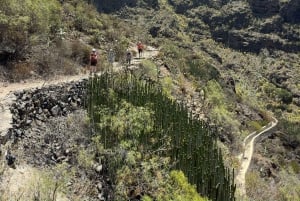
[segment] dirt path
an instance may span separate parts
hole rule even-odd
[[[32,182],[33,173],[37,171],[36,169],[25,164],[20,161],[15,169],[9,168],[6,164],[4,153],[9,145],[4,143],[8,130],[11,126],[12,120],[12,115],[9,109],[15,98],[13,93],[17,91],[30,89],[37,88],[41,88],[46,86],[69,82],[84,79],[90,76],[87,74],[81,74],[73,76],[57,76],[50,80],[28,80],[22,83],[9,83],[0,82],[0,201],[4,199],[5,201],[12,200],[29,200],[29,195],[25,193],[29,193],[28,188],[29,183]],[[132,66],[137,67],[140,62],[144,59],[150,59],[158,55],[159,50],[152,47],[148,46],[145,50],[142,58],[133,58],[132,62]],[[59,195],[56,200],[59,201],[69,201],[66,197]],[[114,70],[118,70],[122,68],[121,64],[116,62],[114,65]],[[135,46],[129,49],[135,50]],[[19,198],[16,196],[20,196]]]
[[[134,57],[132,63],[134,65],[138,65],[141,61],[143,59],[147,59],[152,58],[158,55],[159,51],[159,50],[150,46],[147,46],[145,50],[146,51],[143,51],[141,58],[138,58],[138,56]]]
[[[51,80],[28,80],[22,83],[12,83],[8,84],[0,81],[0,112],[1,110],[0,117],[0,145],[1,143],[1,136],[5,134],[8,128],[10,128],[11,119],[11,115],[9,110],[9,106],[12,102],[14,98],[13,92],[23,90],[35,88],[41,88],[45,86],[53,85],[57,84],[80,80],[81,79],[88,78],[88,74],[81,74],[73,76],[59,76],[55,77]],[[151,46],[147,46],[142,57],[143,58],[134,57],[132,61],[132,65],[137,67],[140,62],[144,59],[150,59],[158,55],[159,50]],[[121,65],[116,62],[114,66],[117,68]],[[135,50],[134,46],[129,49]]]
[[[277,125],[278,121],[277,119],[273,118],[273,122],[272,120],[267,126],[264,126],[262,131],[258,132],[254,132],[249,135],[245,138],[243,143],[244,151],[240,156],[241,166],[239,171],[236,177],[237,193],[241,198],[242,199],[246,199],[246,195],[245,178],[246,174],[251,162],[252,157],[254,150],[254,146],[257,139],[266,133]]]

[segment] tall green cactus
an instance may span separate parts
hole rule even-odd
[[[193,119],[184,105],[180,105],[164,96],[157,86],[146,82],[137,80],[131,75],[126,76],[122,75],[118,77],[106,74],[90,79],[88,83],[88,96],[87,107],[89,116],[92,122],[97,123],[101,117],[100,113],[95,112],[96,108],[102,105],[109,107],[119,104],[120,100],[125,100],[130,103],[137,106],[151,105],[154,115],[155,127],[150,137],[143,133],[139,136],[139,143],[143,144],[144,148],[153,150],[166,145],[166,139],[170,141],[169,149],[159,153],[165,156],[169,156],[176,165],[175,168],[183,171],[186,175],[191,183],[196,185],[198,192],[214,201],[234,201],[235,187],[233,179],[233,172],[231,175],[229,169],[224,166],[221,152],[216,143],[216,130],[212,129],[204,122]],[[107,129],[98,131],[103,134],[102,138],[104,142],[105,148],[111,148],[115,142],[110,142],[116,140],[113,133],[108,133]],[[116,99],[111,99],[109,95],[111,89],[114,91],[117,97]]]

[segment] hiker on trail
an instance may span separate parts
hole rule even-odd
[[[132,55],[130,50],[128,48],[126,51],[126,63],[129,65],[131,65],[131,61]]]
[[[112,64],[113,64],[113,63],[115,60],[115,53],[113,49],[110,49],[108,52],[107,56],[108,60],[109,63]]]
[[[138,54],[139,54],[139,58],[141,58],[143,52],[143,48],[144,48],[142,43],[141,42],[140,40],[137,44]]]
[[[90,74],[95,73],[96,71],[96,67],[98,60],[98,56],[96,52],[96,50],[97,49],[93,48],[91,53],[90,56]]]

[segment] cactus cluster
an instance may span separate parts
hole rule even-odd
[[[96,108],[103,106],[109,107],[119,103],[121,99],[138,106],[150,105],[154,113],[155,122],[153,132],[139,135],[139,143],[143,145],[143,149],[152,150],[156,150],[157,154],[170,157],[172,162],[174,169],[182,170],[188,178],[190,183],[195,184],[199,193],[214,201],[235,201],[235,185],[233,179],[235,173],[224,166],[221,152],[216,143],[217,137],[217,131],[204,122],[194,119],[185,106],[174,101],[165,96],[157,85],[145,81],[141,81],[130,75],[121,75],[117,76],[109,74],[103,74],[100,76],[89,79],[88,90],[87,105],[88,113],[92,123],[97,123],[102,116],[96,112]],[[95,127],[97,133],[101,133],[103,142],[105,148],[111,148],[115,143],[114,134],[103,128],[100,130]],[[114,91],[115,96],[112,100],[109,95],[110,91]]]

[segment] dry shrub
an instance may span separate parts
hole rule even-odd
[[[119,34],[119,32],[112,28],[109,29],[104,32],[104,38],[105,38],[109,41],[114,41],[118,39],[119,37],[120,32]]]
[[[137,57],[138,55],[138,51],[136,50],[131,50],[132,55],[133,57]]]
[[[48,76],[52,75],[56,73],[60,70],[60,66],[61,66],[63,60],[60,56],[56,49],[50,49],[48,50],[42,50],[38,55],[34,55],[34,58],[33,58],[37,66],[37,68],[38,74],[46,76]]]
[[[73,43],[72,41],[71,48],[72,49],[71,58],[73,59],[77,62],[83,65],[85,64],[85,65],[89,63],[89,57],[91,50],[89,46],[83,44],[79,41],[74,41]]]
[[[77,65],[68,60],[64,59],[63,63],[62,64],[61,68],[63,72],[61,72],[65,75],[72,75],[77,74],[78,70],[77,66],[75,66]]]
[[[48,47],[41,47],[38,49],[36,48],[34,53],[31,59],[37,66],[36,70],[39,75],[43,75],[45,77],[60,74],[69,75],[73,74],[77,74],[80,65],[87,65],[89,62],[89,57],[90,49],[88,46],[81,44],[79,41],[71,42],[64,41],[60,43],[55,43]]]
[[[35,68],[33,64],[28,62],[21,62],[19,63],[12,63],[11,66],[11,77],[13,81],[19,81],[24,79],[28,79],[29,78],[34,74]]]

